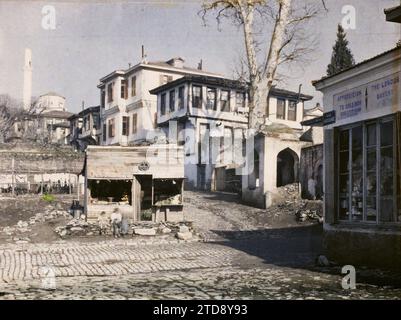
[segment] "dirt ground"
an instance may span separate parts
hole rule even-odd
[[[38,195],[26,195],[13,198],[12,197],[0,196],[0,229],[7,227],[15,227],[19,221],[27,222],[38,213],[53,210],[67,211],[71,205],[74,198],[68,195],[56,195],[54,202],[48,202],[42,199],[42,197]],[[29,226],[30,231],[22,233],[17,232],[11,236],[4,233],[0,233],[0,243],[8,243],[15,238],[24,238],[29,237],[31,243],[49,243],[60,239],[58,235],[54,232],[54,228],[68,222],[70,218],[62,217],[57,217],[57,218],[32,225]]]
[[[248,231],[289,228],[303,226],[309,226],[318,224],[316,220],[307,220],[304,222],[299,222],[297,218],[297,212],[304,210],[316,211],[318,215],[322,215],[322,201],[306,201],[294,196],[294,192],[290,190],[288,196],[284,198],[283,202],[266,209],[260,209],[252,207],[242,203],[239,195],[230,193],[198,192],[186,191],[184,199],[185,206],[184,209],[185,219],[191,221],[205,239],[210,240],[220,240],[231,231],[231,234],[236,231]],[[280,191],[285,193],[288,192],[284,189]]]
[[[321,211],[321,201],[304,201],[295,196],[293,190],[284,188],[280,191],[284,193],[283,202],[266,210],[255,208],[242,204],[239,195],[228,193],[196,192],[186,191],[184,198],[184,212],[185,220],[192,221],[196,231],[206,240],[220,240],[232,236],[237,237],[236,231],[251,231],[278,228],[286,228],[304,225],[314,225],[316,221],[299,222],[296,218],[296,213],[300,208]],[[21,196],[15,198],[0,196],[0,231],[6,227],[15,227],[19,221],[27,222],[38,213],[57,211],[66,213],[73,201],[74,196],[55,196],[54,202],[48,202],[42,199],[39,195]],[[19,228],[12,234],[0,233],[0,243],[11,243],[20,240],[27,240],[31,243],[49,243],[61,240],[54,230],[56,227],[66,225],[72,218],[68,215],[61,215],[49,220],[38,222],[28,226],[28,231],[20,232]],[[67,241],[77,241],[84,242],[112,240],[111,236],[100,236],[95,234],[90,236],[83,236],[65,239]]]

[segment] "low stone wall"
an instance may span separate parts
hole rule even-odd
[[[83,168],[85,156],[83,153],[75,152],[70,146],[43,146],[31,144],[0,144],[0,174],[12,174],[13,172],[16,174],[45,174],[64,173],[79,174]]]
[[[338,226],[330,226],[326,224],[324,228],[324,238],[323,243],[326,256],[337,263],[344,265],[365,266],[381,268],[393,270],[401,270],[401,230],[379,230],[376,228],[369,229],[361,228],[341,228]]]
[[[28,193],[74,193],[79,189],[79,184],[83,185],[83,180],[78,178],[84,167],[84,154],[79,152],[75,152],[70,146],[58,146],[54,145],[44,146],[34,144],[18,143],[12,144],[0,144],[0,192],[9,193],[13,193],[17,195]]]

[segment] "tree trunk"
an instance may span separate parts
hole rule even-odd
[[[292,0],[279,0],[279,9],[273,31],[271,37],[265,62],[264,69],[260,78],[251,85],[253,93],[249,95],[252,100],[250,108],[249,121],[249,128],[253,128],[258,131],[265,121],[268,99],[276,74],[277,69],[280,62],[280,55],[282,50],[285,37],[285,31],[289,21],[290,17],[291,6]]]

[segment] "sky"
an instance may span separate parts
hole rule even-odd
[[[97,87],[100,78],[117,69],[128,68],[128,63],[135,64],[140,61],[142,44],[144,46],[149,60],[167,60],[172,57],[184,57],[186,66],[195,67],[202,58],[204,70],[233,77],[236,63],[243,47],[243,40],[241,30],[227,22],[218,27],[211,18],[206,27],[197,13],[201,8],[201,1],[189,0],[139,1],[129,0],[75,1],[24,1],[0,0],[0,94],[8,94],[22,100],[24,49],[29,47],[32,51],[33,77],[32,95],[37,96],[53,90],[66,97],[67,108],[71,112],[79,112],[83,100],[86,106],[99,105],[100,95]],[[346,30],[351,49],[357,63],[394,47],[397,41],[401,39],[400,25],[386,22],[383,9],[401,4],[399,0],[325,0],[329,11],[313,21],[310,27],[311,34],[317,38],[318,44],[301,68],[282,70],[291,75],[280,87],[297,92],[299,84],[303,85],[302,92],[316,97],[307,106],[312,107],[317,102],[321,102],[321,94],[313,89],[310,81],[318,79],[325,75],[336,37],[337,24],[343,20],[342,7],[351,4],[356,10],[356,29]],[[56,26],[55,30],[47,30],[42,27],[42,8],[46,5],[51,5],[55,8]]]

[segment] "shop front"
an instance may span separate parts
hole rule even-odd
[[[401,159],[400,155],[401,145],[401,97],[400,70],[401,48],[397,47],[376,57],[361,63],[350,69],[333,76],[324,78],[314,82],[315,87],[324,94],[325,113],[330,112],[335,114],[334,123],[325,126],[324,131],[324,242],[326,253],[331,259],[344,264],[367,265],[394,268],[401,268]]]

